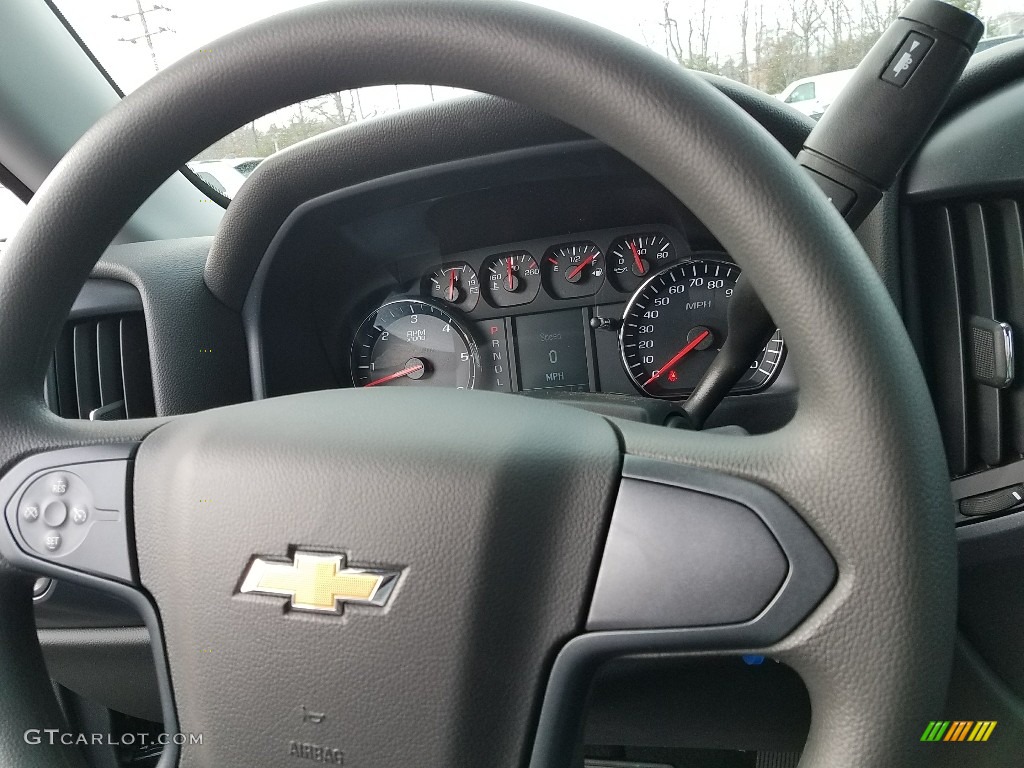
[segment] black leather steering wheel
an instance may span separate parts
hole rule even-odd
[[[360,0],[305,7],[231,34],[163,71],[96,124],[73,148],[35,196],[27,220],[0,260],[0,481],[5,509],[0,624],[0,762],[24,767],[80,764],[74,747],[27,744],[24,730],[60,726],[32,627],[29,582],[14,566],[55,573],[71,562],[33,548],[19,516],[28,485],[57,471],[94,483],[97,460],[132,455],[125,504],[137,558],[119,590],[140,589],[159,615],[178,727],[206,738],[179,751],[183,766],[274,765],[298,751],[364,768],[400,765],[561,765],[577,734],[579,702],[593,666],[620,653],[764,652],[792,666],[806,682],[813,721],[801,765],[822,768],[908,764],[928,716],[942,704],[954,635],[955,553],[943,452],[927,389],[900,317],[849,228],[779,145],[712,86],[617,36],[534,6],[478,1]],[[798,415],[785,429],[759,438],[693,433],[613,420],[555,404],[484,392],[333,391],[262,401],[171,419],[111,423],[63,421],[44,408],[40,384],[64,320],[91,268],[137,206],[176,169],[236,126],[299,100],[341,89],[395,82],[447,84],[493,93],[547,112],[607,143],[657,178],[708,226],[746,271],[787,338],[801,387]],[[385,606],[346,606],[341,616],[304,613],[240,588],[254,556],[289,557],[302,550],[345,553],[351,563],[399,574]],[[319,724],[298,717],[300,711],[324,714]]]

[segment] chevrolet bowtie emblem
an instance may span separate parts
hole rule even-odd
[[[364,568],[346,567],[346,556],[337,554],[318,554],[296,551],[292,560],[256,557],[249,566],[239,592],[289,597],[291,609],[340,614],[343,604],[382,606],[386,604],[398,580],[399,572]]]

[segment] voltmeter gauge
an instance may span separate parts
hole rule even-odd
[[[427,276],[426,281],[429,295],[463,311],[470,312],[475,308],[479,300],[480,290],[476,272],[467,264],[463,262],[454,262],[442,266]]]

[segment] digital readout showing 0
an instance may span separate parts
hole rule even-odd
[[[586,331],[582,312],[577,309],[572,309],[515,318],[520,379],[522,390],[555,389],[590,390],[585,337]]]

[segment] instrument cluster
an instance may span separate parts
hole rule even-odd
[[[570,237],[540,239],[461,253],[422,270],[417,287],[389,298],[360,322],[353,335],[350,358],[354,386],[438,386],[509,391],[563,390],[631,394],[675,400],[685,399],[710,364],[728,334],[727,307],[741,270],[722,252],[693,252],[679,232],[663,225],[578,233]],[[733,392],[755,392],[769,385],[780,369],[784,354],[783,338],[776,333]]]

